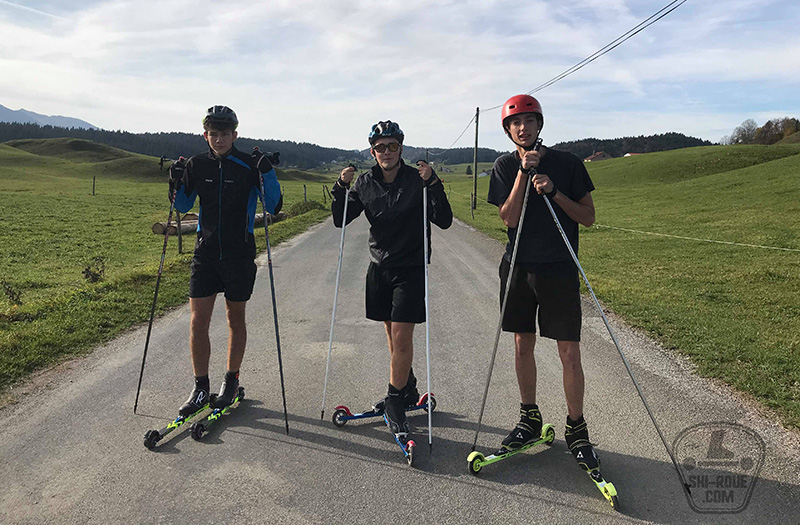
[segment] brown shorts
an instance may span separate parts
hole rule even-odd
[[[580,341],[581,321],[581,307],[579,278],[577,269],[572,261],[552,263],[516,263],[511,281],[510,290],[502,325],[504,331],[518,333],[536,333],[536,318],[538,309],[539,332],[541,336],[561,341]],[[504,257],[499,269],[501,283],[500,296],[501,309],[510,263]]]

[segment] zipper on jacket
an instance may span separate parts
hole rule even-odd
[[[218,228],[217,232],[218,236],[219,254],[219,258],[221,262],[223,258],[222,237],[222,223],[221,219],[222,215],[222,204],[223,182],[223,162],[221,158],[219,160],[219,174],[220,178],[219,195],[218,222]]]

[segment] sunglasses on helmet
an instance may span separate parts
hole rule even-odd
[[[373,145],[372,149],[379,153],[384,153],[387,149],[391,152],[397,152],[401,145],[397,142],[392,142],[387,144],[382,143]]]

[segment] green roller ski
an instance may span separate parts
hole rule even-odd
[[[545,424],[542,428],[541,438],[525,445],[515,450],[502,454],[497,455],[493,454],[486,456],[477,451],[471,452],[467,459],[470,473],[477,475],[484,466],[501,461],[540,444],[552,445],[555,438],[555,431],[553,425],[549,424]]]
[[[144,446],[151,450],[155,448],[157,444],[169,434],[181,427],[184,424],[196,418],[209,409],[216,397],[216,394],[211,394],[208,402],[195,412],[187,416],[179,416],[165,427],[159,430],[148,430],[144,436]]]
[[[201,440],[208,431],[212,425],[224,415],[235,409],[244,398],[245,392],[244,388],[240,386],[236,397],[231,404],[223,408],[216,408],[204,421],[200,421],[193,423],[190,430],[192,438],[196,440]]]
[[[606,499],[615,510],[620,511],[619,503],[617,493],[613,483],[605,481],[598,467],[594,469],[586,471],[589,475],[589,476]]]

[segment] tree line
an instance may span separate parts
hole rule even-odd
[[[185,133],[135,133],[97,129],[67,128],[31,123],[14,123],[0,122],[0,142],[19,139],[57,138],[66,137],[88,140],[104,144],[128,151],[158,157],[165,156],[169,158],[187,157],[209,149],[202,135]],[[324,163],[358,158],[362,155],[358,151],[323,147],[312,144],[277,140],[259,140],[247,138],[239,138],[236,143],[238,149],[249,153],[256,145],[263,151],[280,151],[281,164],[293,166],[303,169],[316,167]]]
[[[789,117],[770,119],[764,125],[759,127],[754,119],[748,119],[734,129],[731,135],[722,137],[720,144],[761,144],[768,145],[776,143],[789,136],[800,131],[800,122],[797,118]]]
[[[704,140],[679,133],[671,132],[667,133],[647,136],[642,135],[637,137],[624,137],[612,139],[601,139],[591,138],[554,144],[554,149],[570,152],[583,159],[597,152],[603,151],[613,157],[620,157],[628,153],[646,153],[678,149],[697,146],[712,145],[710,141]]]

